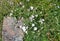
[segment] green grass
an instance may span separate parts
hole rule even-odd
[[[28,26],[29,27],[27,31],[28,31],[28,34],[25,34],[25,38],[24,38],[24,41],[60,41],[60,0],[30,0],[28,3],[26,0],[15,0],[15,1],[14,0],[11,0],[15,4],[11,5],[7,2],[7,0],[0,0],[4,2],[0,3],[1,5],[0,5],[0,24],[1,26],[0,26],[0,33],[1,33],[1,29],[2,29],[2,21],[4,16],[7,16],[8,15],[9,17],[10,14],[12,9],[13,10],[13,15],[12,16],[16,17],[18,19],[19,17],[23,17],[24,18],[24,22],[26,24],[26,26]],[[37,13],[38,17],[34,17],[34,20],[32,22],[29,20],[29,18],[31,15],[36,15]],[[31,26],[33,22],[35,24],[35,27],[37,27],[37,30],[36,31],[33,30],[35,28]],[[43,22],[43,24],[42,24],[38,22],[40,19],[44,19],[45,21]],[[34,7],[34,10],[31,10],[29,11],[27,10],[28,9],[30,8],[30,6],[33,6]],[[22,2],[25,7],[24,8],[22,8],[22,5],[19,4],[19,2]],[[37,8],[36,10],[35,8]],[[0,38],[1,41],[1,38]],[[1,35],[0,36],[1,37]],[[17,4],[18,3],[18,4]],[[43,27],[43,28],[42,28]]]

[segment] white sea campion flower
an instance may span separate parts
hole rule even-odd
[[[60,34],[60,33],[56,33],[59,34]]]
[[[42,11],[39,13],[42,14]]]
[[[21,5],[22,5],[22,2],[18,3]]]
[[[37,13],[35,16],[36,17],[38,17]]]
[[[31,21],[31,23],[34,19],[34,15],[31,15],[29,18]]]
[[[10,13],[10,16],[14,15],[12,14],[14,13]]]
[[[34,7],[32,6],[30,6],[30,10],[33,10]]]
[[[32,23],[32,27],[36,26],[34,25],[36,24]]]
[[[20,27],[27,35],[27,32],[28,26],[20,26]]]
[[[26,34],[29,32],[25,31]]]
[[[31,15],[31,18],[34,18],[34,15]]]
[[[24,26],[23,25],[22,29],[25,33],[26,30],[26,27]]]
[[[44,21],[46,20],[42,19],[40,20]]]
[[[45,20],[44,19],[40,19],[39,21],[42,25]]]
[[[22,28],[21,24],[19,27]]]
[[[57,6],[57,8],[60,8],[60,6]]]
[[[38,30],[37,29],[37,27],[34,27],[34,31]]]
[[[22,2],[19,3],[22,4]]]
[[[22,8],[26,7],[24,6],[23,4]]]

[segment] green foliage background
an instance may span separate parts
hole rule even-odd
[[[2,22],[3,22],[3,17],[8,15],[9,16],[11,12],[11,10],[13,10],[13,15],[12,16],[16,17],[18,19],[19,17],[24,17],[24,22],[26,25],[28,25],[29,28],[28,28],[28,34],[25,34],[25,38],[24,38],[24,41],[60,41],[60,0],[30,0],[28,3],[26,0],[0,0],[0,41],[2,41],[2,36],[1,33],[2,33]],[[30,22],[29,18],[31,15],[36,15],[37,14],[38,16],[37,18],[34,18],[34,20],[32,22]],[[37,31],[34,31],[31,25],[32,23],[37,23],[35,24],[38,29]],[[45,19],[44,24],[42,24],[38,22],[40,18],[42,18]],[[27,11],[27,10],[30,6],[33,6],[34,7],[34,10]],[[25,7],[24,8],[22,8],[22,5],[19,4],[19,2],[22,2]],[[9,3],[9,2],[12,2],[12,3]],[[35,8],[37,8],[36,10]],[[43,29],[41,29],[43,27]],[[13,3],[13,4],[12,4]],[[42,12],[42,13],[41,13]]]

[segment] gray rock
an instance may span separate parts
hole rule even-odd
[[[23,25],[21,20],[20,19],[18,23],[17,20],[15,17],[11,17],[7,16],[8,17],[4,17],[3,22],[3,26],[2,33],[2,37],[3,39],[1,40],[6,41],[23,41],[24,33],[20,27],[18,26]]]

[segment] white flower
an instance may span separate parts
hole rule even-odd
[[[19,27],[22,28],[21,24]]]
[[[31,23],[33,19],[34,21],[34,15],[30,15],[32,16],[29,18],[31,21]]]
[[[10,16],[14,15],[12,14],[14,13],[10,13]]]
[[[28,25],[27,27],[23,26],[24,27],[20,26],[23,31],[27,34]]]
[[[40,20],[44,21],[46,20],[42,19]]]
[[[34,27],[34,31],[38,30],[37,29],[37,27]]]
[[[41,22],[42,25],[43,23],[43,21],[39,21]]]
[[[31,0],[26,0],[28,2]]]
[[[42,14],[42,11],[39,13]]]
[[[23,4],[22,8],[26,7],[24,6]]]
[[[22,29],[25,33],[26,30],[26,27],[24,26],[23,25]]]
[[[34,15],[37,17],[38,17],[38,15]]]
[[[20,26],[22,30],[26,33],[27,33],[28,25],[27,27],[23,26]]]
[[[19,4],[22,5],[23,5],[21,1]]]
[[[32,6],[30,6],[30,10],[33,10],[34,7]]]
[[[27,34],[27,31],[24,32]]]
[[[36,25],[33,23],[32,26],[33,27]]]
[[[34,18],[34,15],[31,15],[31,18]]]
[[[43,19],[41,19],[38,21],[41,22],[42,25],[45,20]]]
[[[60,33],[56,33],[59,34],[60,34]]]
[[[60,8],[58,5],[57,8]]]

